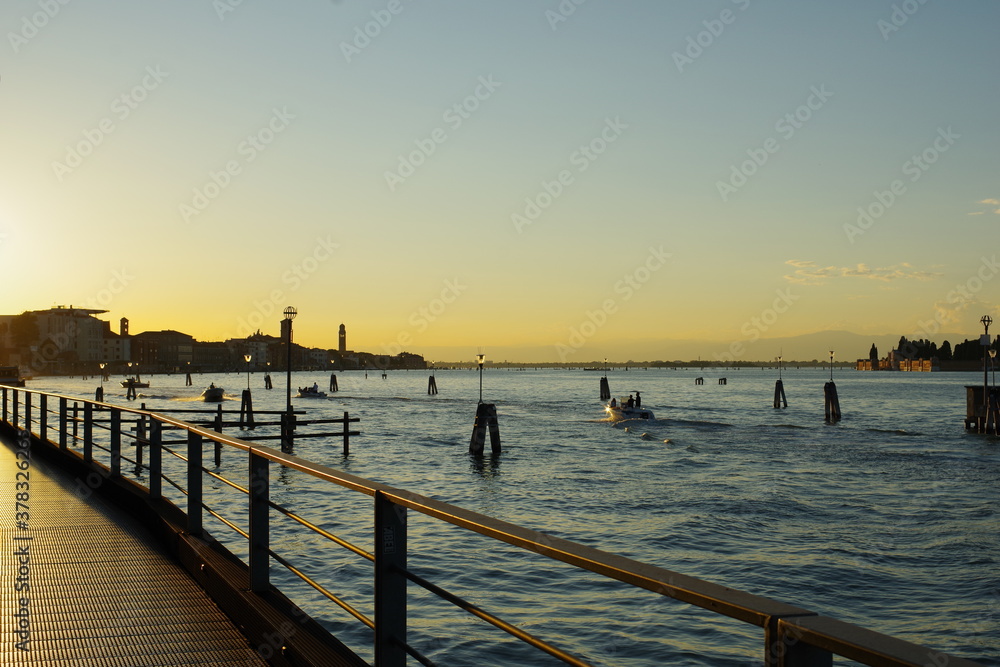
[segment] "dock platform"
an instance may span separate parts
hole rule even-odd
[[[19,470],[12,440],[5,436],[0,447],[0,495],[3,544],[0,566],[6,575],[1,598],[4,622],[1,664],[134,666],[175,665],[267,665],[250,643],[183,568],[163,551],[151,534],[134,517],[92,494],[84,500],[74,488],[71,476],[39,459],[31,459],[26,470]]]

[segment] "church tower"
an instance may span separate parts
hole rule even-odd
[[[120,335],[123,337],[129,337],[128,328],[129,322],[127,318],[123,317],[120,320]]]
[[[344,324],[341,324],[339,328],[339,352],[341,355],[345,354],[347,350],[346,341],[346,328]]]

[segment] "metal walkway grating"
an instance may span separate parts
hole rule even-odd
[[[27,502],[29,513],[26,530],[17,526],[16,507],[18,487],[16,460],[12,448],[6,443],[0,447],[0,570],[0,612],[4,620],[0,636],[0,664],[77,665],[118,667],[200,665],[266,665],[228,618],[182,568],[160,550],[153,539],[133,517],[105,503],[94,494],[83,500],[88,489],[65,473],[32,459]],[[27,651],[18,649],[17,613],[23,611],[26,600],[31,633]],[[27,556],[29,572],[19,578],[31,587],[18,592],[18,571]]]

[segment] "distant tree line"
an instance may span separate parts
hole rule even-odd
[[[981,360],[983,356],[983,349],[978,338],[971,340],[965,340],[953,347],[949,341],[945,340],[940,347],[932,341],[922,339],[909,341],[905,336],[901,336],[896,349],[907,359],[928,359],[935,357],[942,361],[972,361]],[[993,349],[1000,349],[1000,335],[989,346]]]

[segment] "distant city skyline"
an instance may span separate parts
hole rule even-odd
[[[843,330],[871,340],[840,359],[860,358],[878,337],[943,338],[979,335],[983,314],[1000,321],[999,203],[996,63],[1000,4],[983,0],[936,3],[850,0],[827,4],[758,0],[458,3],[369,0],[282,5],[243,2],[132,4],[95,0],[88,3],[7,3],[0,10],[7,52],[0,85],[0,261],[17,283],[0,294],[0,312],[11,314],[62,305],[104,309],[142,330],[176,329],[206,341],[243,337],[256,330],[276,336],[284,306],[297,307],[296,343],[338,349],[338,326],[346,322],[354,348],[381,354],[405,351],[444,361],[471,360],[482,347],[490,359],[538,362],[645,359],[767,360],[798,339],[807,360],[848,344]]]

